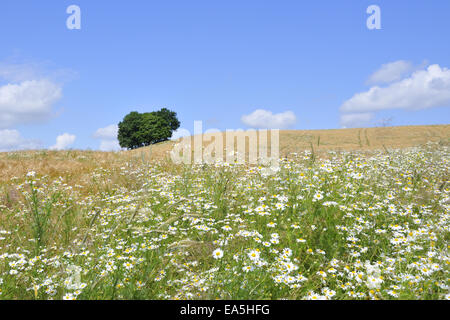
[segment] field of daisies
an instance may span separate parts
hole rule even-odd
[[[417,148],[366,153],[331,152],[320,158],[308,151],[280,161],[279,170],[228,164],[181,166],[162,162],[148,163],[136,160],[125,162],[119,167],[101,167],[76,183],[67,182],[71,177],[50,177],[31,170],[26,176],[12,178],[1,191],[5,195],[0,206],[0,299],[320,299],[449,299],[449,147],[435,144]]]

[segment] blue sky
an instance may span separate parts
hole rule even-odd
[[[223,129],[275,126],[296,129],[324,129],[348,126],[372,126],[387,118],[392,118],[391,125],[448,124],[450,114],[450,42],[448,36],[450,29],[450,1],[371,0],[323,1],[233,1],[146,1],[142,0],[92,1],[81,0],[59,1],[2,0],[0,7],[0,110],[0,151],[32,147],[57,148],[56,137],[67,134],[61,141],[62,147],[99,149],[102,141],[111,140],[112,125],[116,124],[130,111],[151,111],[167,107],[177,112],[183,128],[193,131],[193,120],[203,120],[204,129],[213,128]],[[366,25],[368,5],[377,4],[381,10],[381,30],[369,30]],[[81,8],[81,30],[68,30],[66,8],[73,4]]]

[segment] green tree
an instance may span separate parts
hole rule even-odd
[[[171,137],[172,133],[170,126],[170,124],[167,120],[156,113],[151,112],[142,114],[142,119],[143,119],[140,131],[141,142],[142,140],[145,146],[146,145],[152,144],[164,141]]]
[[[119,123],[118,139],[120,146],[124,148],[133,149],[168,140],[172,135],[173,131],[179,128],[180,124],[177,118],[176,113],[165,108],[155,112],[139,113],[134,111],[125,116],[122,122]]]
[[[155,112],[156,114],[166,120],[169,124],[171,130],[173,131],[177,130],[180,126],[180,123],[177,117],[177,116],[176,112],[171,111],[165,108],[163,108],[159,111]]]
[[[137,112],[131,112],[124,117],[123,121],[119,123],[118,137],[119,143],[122,148],[136,149],[142,146],[142,140],[140,132],[141,130],[143,120],[141,114]]]

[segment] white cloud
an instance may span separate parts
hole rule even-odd
[[[40,79],[48,79],[54,82],[64,82],[72,80],[78,77],[78,75],[75,71],[68,69],[54,68],[53,64],[49,62],[37,62],[31,61],[23,62],[19,62],[12,60],[0,62],[0,78],[2,78],[8,82],[13,83],[19,83],[27,80]]]
[[[101,140],[100,147],[100,151],[117,151],[121,149],[120,145],[118,140]]]
[[[191,134],[188,130],[181,128],[180,128],[173,132],[171,137],[170,140],[178,140],[180,138],[188,136],[191,136]]]
[[[17,130],[10,130],[6,129],[4,130],[0,130],[0,152],[5,152],[14,150],[35,149],[40,148],[41,144],[40,142],[36,140],[24,139]]]
[[[340,109],[341,113],[341,122],[349,122],[349,114],[363,113],[368,114],[383,110],[401,109],[411,111],[416,110],[427,109],[435,107],[450,107],[450,70],[435,64],[423,70],[416,71],[409,77],[392,83],[386,87],[375,86],[364,92],[356,94],[350,99],[344,102]],[[342,118],[347,115],[346,119]]]
[[[17,84],[7,84],[0,87],[0,128],[9,128],[14,125],[38,122],[48,119],[51,115],[52,109],[52,105],[62,97],[62,90],[60,86],[48,80],[27,80]]]
[[[259,129],[286,129],[294,125],[297,120],[295,114],[291,111],[287,111],[282,113],[274,114],[270,111],[261,109],[258,109],[248,115],[244,115],[240,118],[242,122],[249,127]]]
[[[39,73],[37,64],[33,63],[20,64],[14,63],[10,63],[0,62],[0,77],[8,81],[13,82],[20,82],[31,79],[35,79]]]
[[[74,78],[76,74],[72,71],[67,69],[54,69],[52,65],[48,62],[31,62],[19,63],[10,60],[8,61],[0,61],[0,129],[10,129],[17,125],[42,122],[52,117],[52,107],[62,96],[62,83]]]
[[[393,83],[387,87],[382,87],[374,86],[367,91],[362,93],[358,93],[344,103],[341,108],[341,112],[366,112],[390,109],[407,109],[414,110],[425,109],[440,106],[450,106],[450,70],[446,68],[442,68],[438,65],[431,65],[425,70],[414,72],[411,77]]]
[[[402,60],[391,62],[392,63],[383,64],[379,70],[372,74],[368,80],[368,84],[385,83],[389,83],[400,80],[406,75],[408,75],[413,69],[412,63]]]
[[[94,134],[94,138],[98,139],[102,139],[107,140],[117,139],[118,131],[118,126],[113,124],[114,125],[110,125],[104,128],[99,128]]]
[[[103,128],[99,128],[94,134],[93,137],[96,139],[100,139],[100,145],[99,149],[102,151],[117,151],[121,149],[119,142],[117,139],[118,133],[118,126],[113,124]]]
[[[76,136],[71,134],[65,133],[61,135],[59,135],[56,139],[56,143],[55,145],[50,147],[49,149],[52,150],[63,150],[67,148],[75,142],[76,138]]]
[[[349,114],[345,114],[341,115],[341,119],[340,121],[343,128],[365,127],[368,126],[373,119],[375,114],[371,113],[351,113]]]

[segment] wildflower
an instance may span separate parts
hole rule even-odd
[[[283,256],[290,257],[292,254],[292,250],[289,248],[285,248],[284,250],[283,248],[282,254]]]
[[[322,199],[323,199],[323,194],[319,192],[317,192],[313,197],[313,201],[318,201]]]
[[[247,273],[248,272],[253,270],[253,266],[244,266],[242,269],[243,271]]]
[[[63,296],[63,300],[76,300],[76,297],[71,293],[69,293]]]
[[[366,283],[367,287],[370,289],[379,289],[381,284],[384,281],[380,278],[382,277],[378,277],[368,276]]]
[[[133,264],[129,262],[126,262],[123,264],[124,266],[127,270],[131,270],[133,268]]]
[[[28,172],[26,176],[32,178],[34,178],[36,174],[36,172],[35,171],[32,171]]]
[[[256,250],[252,250],[248,253],[248,258],[249,256],[250,260],[255,261],[259,260],[260,256],[260,252]]]
[[[309,292],[307,296],[307,299],[310,300],[327,300],[327,297],[325,296],[323,296],[313,292]]]
[[[398,298],[399,295],[398,294],[395,290],[389,290],[387,293],[391,296],[397,298]]]
[[[322,278],[326,278],[327,276],[326,272],[322,271],[318,271],[317,274],[321,276]]]
[[[322,291],[322,292],[327,299],[329,299],[333,297],[333,295],[334,297],[336,293],[335,291],[328,288],[324,288]]]
[[[223,251],[219,248],[213,251],[213,258],[215,259],[219,259],[223,257]]]

